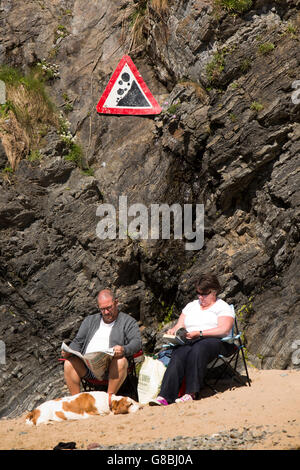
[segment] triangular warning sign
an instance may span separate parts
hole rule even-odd
[[[98,113],[111,114],[134,115],[151,115],[158,114],[163,111],[151,93],[143,79],[129,56],[125,55],[121,60],[106,87],[102,95],[96,108]]]

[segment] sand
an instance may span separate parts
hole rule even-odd
[[[166,407],[151,407],[147,405],[134,414],[120,415],[95,416],[85,420],[46,424],[32,427],[25,423],[25,414],[15,419],[0,419],[0,450],[18,449],[31,450],[50,450],[60,442],[76,441],[76,449],[87,449],[90,444],[97,443],[104,445],[113,445],[148,442],[181,436],[198,436],[228,431],[233,428],[240,430],[248,428],[254,432],[266,430],[266,437],[251,445],[251,449],[285,449],[300,449],[300,370],[259,370],[250,368],[250,375],[252,382],[251,387],[245,386],[228,389],[221,393],[183,404],[173,404]]]

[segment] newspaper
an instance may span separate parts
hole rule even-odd
[[[75,355],[80,358],[93,373],[98,380],[102,380],[105,376],[109,368],[110,363],[114,355],[114,349],[112,348],[107,349],[95,352],[88,353],[83,355],[79,352],[72,349],[63,342],[61,348],[61,350]]]

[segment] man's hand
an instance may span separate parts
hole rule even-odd
[[[72,354],[68,352],[62,350],[61,353],[61,357],[67,359],[65,358],[70,358],[68,357],[72,356]]]
[[[124,347],[119,345],[117,345],[113,347],[114,351],[114,358],[120,358],[124,357]]]

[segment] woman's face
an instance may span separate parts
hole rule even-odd
[[[216,302],[216,291],[212,290],[205,292],[203,292],[199,289],[197,289],[197,295],[202,308],[206,308],[212,305]]]

